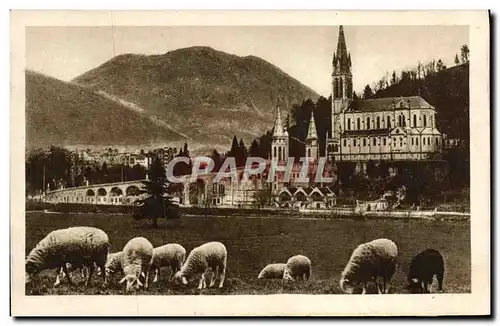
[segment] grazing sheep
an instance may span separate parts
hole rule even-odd
[[[179,244],[175,243],[171,243],[153,249],[153,261],[151,266],[151,270],[155,270],[155,276],[153,280],[153,284],[158,281],[159,269],[162,267],[170,267],[171,271],[169,281],[172,279],[176,272],[180,270],[185,260],[186,256],[186,249]]]
[[[209,242],[192,249],[186,260],[179,271],[176,272],[174,276],[174,282],[186,285],[188,281],[194,279],[197,275],[201,274],[198,289],[206,288],[205,274],[210,268],[212,271],[212,278],[209,287],[215,286],[216,277],[220,275],[219,288],[222,288],[225,278],[225,274],[227,263],[227,251],[225,246],[219,242]]]
[[[366,289],[367,283],[371,281],[375,282],[379,294],[389,292],[390,281],[395,272],[397,262],[398,250],[396,245],[392,240],[382,238],[374,240],[370,242],[359,245],[353,252],[341,275],[340,284],[341,289],[346,293],[352,294],[356,286],[361,284],[363,289],[362,294],[366,294]],[[382,277],[383,281],[382,292],[377,281],[377,277]]]
[[[283,275],[283,279],[293,281],[298,278],[308,281],[310,279],[312,270],[311,266],[311,262],[309,258],[305,256],[301,255],[296,255],[288,259]]]
[[[30,282],[31,278],[42,270],[47,269],[57,269],[57,277],[61,268],[63,270],[67,280],[71,285],[72,283],[67,263],[76,266],[89,266],[89,272],[85,284],[89,286],[94,269],[94,262],[99,268],[104,268],[109,248],[109,239],[107,234],[98,228],[82,226],[61,229],[52,231],[35,246],[28,255],[26,259],[25,265],[27,276],[25,281]],[[106,282],[105,275],[103,277],[104,284]]]
[[[407,288],[413,293],[430,293],[429,286],[433,281],[434,276],[435,274],[438,281],[438,291],[442,291],[444,272],[444,259],[440,252],[434,249],[426,249],[418,254],[412,259],[407,276],[408,280],[408,284]]]
[[[126,287],[127,292],[134,288],[138,288],[143,285],[139,279],[143,272],[145,272],[145,282],[144,287],[148,288],[148,277],[153,255],[153,246],[145,237],[137,237],[128,241],[128,243],[124,246],[122,254],[122,268],[124,276],[119,283],[127,282]]]
[[[116,274],[114,273],[120,272],[123,276],[122,261],[123,252],[121,251],[113,253],[109,253],[107,259],[104,270],[100,270],[98,271],[98,275],[99,275],[104,271],[105,274],[106,272],[106,278],[108,281],[110,276]]]
[[[258,279],[283,279],[284,273],[286,267],[286,263],[271,263],[273,264],[269,264],[262,269],[258,276]]]

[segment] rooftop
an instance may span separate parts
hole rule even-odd
[[[349,105],[347,112],[364,112],[387,111],[415,108],[421,108],[434,109],[434,107],[432,106],[420,96],[408,96],[406,97],[392,97],[372,99],[365,99],[353,100]]]

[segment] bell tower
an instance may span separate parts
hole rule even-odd
[[[319,148],[317,132],[314,117],[314,112],[311,112],[311,117],[309,122],[307,138],[306,139],[306,156],[308,160],[314,161],[318,160],[319,156]]]
[[[277,112],[273,130],[271,149],[271,159],[276,160],[280,163],[284,163],[288,160],[289,150],[289,139],[288,131],[284,128],[282,123],[280,109],[277,105]]]
[[[328,145],[328,156],[330,157],[340,154],[340,136],[341,130],[340,119],[340,115],[349,105],[352,100],[353,91],[352,78],[352,67],[350,54],[347,50],[343,26],[341,25],[339,29],[338,39],[336,52],[334,52],[332,64],[333,68],[332,77],[332,131],[331,138]]]

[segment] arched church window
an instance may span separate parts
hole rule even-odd
[[[391,119],[389,115],[387,117],[387,128],[390,129],[391,127]]]
[[[278,148],[274,147],[274,153],[273,157],[276,157],[277,155],[277,149]]]
[[[309,147],[308,151],[308,155],[306,156],[311,157],[311,150]]]
[[[380,116],[377,116],[376,123],[376,128],[379,129],[380,129]]]
[[[347,128],[345,129],[350,130],[351,130],[351,120],[349,117],[347,120]]]
[[[417,117],[415,113],[413,116],[413,127],[417,127]]]
[[[367,117],[366,128],[366,129],[370,129],[371,125],[370,127],[370,117]]]
[[[357,130],[360,130],[361,128],[360,118],[358,116],[357,121]]]
[[[423,117],[423,126],[426,127],[427,127],[427,117],[425,114]]]

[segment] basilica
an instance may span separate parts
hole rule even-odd
[[[369,99],[353,99],[353,81],[351,56],[347,49],[343,27],[340,25],[336,52],[333,54],[331,87],[332,105],[331,111],[332,117],[331,134],[327,135],[326,157],[330,162],[354,162],[366,164],[368,160],[379,161],[417,161],[430,160],[442,151],[444,136],[436,129],[436,109],[421,97],[417,95],[412,96]],[[287,161],[289,145],[288,133],[283,127],[278,107],[275,123],[271,153],[271,157],[280,161]],[[313,112],[310,119],[307,137],[305,155],[312,161],[319,159],[319,146]]]

